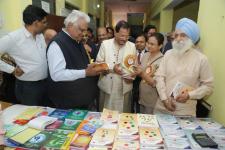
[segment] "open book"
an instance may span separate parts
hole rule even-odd
[[[177,82],[174,87],[171,93],[171,96],[175,98],[175,99],[181,94],[184,92],[188,92],[193,90],[194,88],[182,82]]]

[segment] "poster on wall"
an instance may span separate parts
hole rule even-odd
[[[50,4],[49,3],[45,1],[41,1],[41,5],[42,9],[43,9],[48,13],[50,13]]]

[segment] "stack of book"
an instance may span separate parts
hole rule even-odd
[[[101,148],[105,148],[112,149],[113,145],[116,132],[116,130],[115,129],[111,129],[99,128],[94,134],[92,139],[89,145],[90,147],[95,148],[97,149],[98,147]]]
[[[136,114],[135,114],[124,113],[120,114],[120,117],[118,126],[118,130],[116,140],[124,140],[128,141],[137,140],[139,139],[138,129],[138,125],[137,116]]]

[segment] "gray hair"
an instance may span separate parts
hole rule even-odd
[[[90,21],[90,17],[85,13],[77,10],[73,10],[66,18],[64,22],[66,28],[70,22],[71,23],[74,25],[77,25],[79,19],[83,19],[89,23]]]

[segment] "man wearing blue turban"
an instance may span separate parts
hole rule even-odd
[[[200,35],[200,31],[198,26],[193,20],[186,18],[182,18],[177,22],[175,30],[175,38],[172,44],[173,45],[173,49],[167,52],[164,56],[162,60],[158,70],[155,75],[157,83],[156,85],[160,98],[157,102],[155,110],[155,113],[167,113],[177,115],[187,115],[196,116],[196,100],[201,99],[211,94],[213,90],[213,77],[207,57],[194,48],[194,44],[199,40]]]

